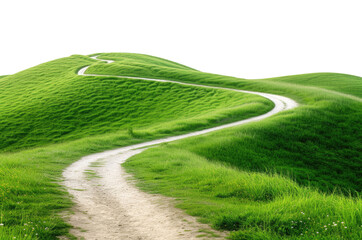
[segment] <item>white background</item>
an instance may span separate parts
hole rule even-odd
[[[88,0],[43,0],[0,0],[0,75],[12,74],[43,62],[75,54],[89,54],[99,52],[129,52],[149,54],[178,62],[203,71],[246,78],[258,78],[315,72],[338,72],[362,76],[362,0],[252,0],[248,1],[236,0],[190,0],[139,1],[103,0],[96,1]]]

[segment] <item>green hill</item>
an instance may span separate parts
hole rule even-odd
[[[362,78],[344,74],[320,73],[251,80],[206,73],[166,60],[146,55],[125,53],[102,53],[89,55],[116,61],[108,64],[85,56],[76,55],[48,62],[13,75],[0,77],[0,130],[0,196],[2,200],[0,238],[24,238],[25,232],[31,240],[38,238],[28,223],[37,223],[36,231],[42,239],[53,239],[57,236],[66,234],[69,228],[60,217],[54,214],[70,206],[70,201],[65,192],[56,184],[63,169],[72,162],[87,154],[221,124],[262,114],[273,107],[270,101],[256,96],[221,90],[216,90],[166,83],[98,76],[77,76],[77,70],[91,64],[86,73],[168,79],[176,81],[280,94],[296,100],[300,103],[299,107],[273,116],[265,120],[171,143],[150,149],[130,159],[124,166],[140,180],[140,186],[145,190],[164,194],[179,199],[179,206],[217,228],[231,231],[231,239],[359,239],[361,235],[361,153],[362,103],[361,96]]]

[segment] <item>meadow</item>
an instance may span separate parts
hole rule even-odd
[[[169,83],[157,83],[107,77],[76,76],[76,71],[84,66],[92,64],[87,73],[158,78],[215,86],[280,94],[296,100],[301,104],[298,108],[280,113],[265,120],[171,143],[147,150],[126,162],[123,166],[137,178],[142,189],[176,198],[180,208],[221,230],[231,231],[230,239],[359,239],[361,235],[361,169],[361,109],[362,78],[350,75],[330,73],[307,74],[277,78],[249,80],[201,72],[170,61],[145,55],[111,53],[109,54],[93,54],[116,62],[108,64],[77,55],[49,62],[13,75],[0,78],[0,87],[5,90],[0,95],[0,110],[5,113],[0,119],[1,136],[0,173],[1,215],[0,238],[14,236],[18,239],[53,239],[59,235],[66,235],[69,227],[58,214],[72,205],[65,191],[56,183],[67,165],[87,154],[230,122],[262,114],[273,107],[271,102],[260,97],[226,91],[183,86]]]

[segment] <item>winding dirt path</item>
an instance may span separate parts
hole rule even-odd
[[[149,194],[138,190],[130,179],[131,176],[122,169],[121,164],[133,155],[141,153],[150,146],[216,131],[222,129],[264,119],[284,110],[292,109],[298,105],[294,100],[281,96],[264,93],[186,83],[168,80],[122,76],[86,74],[87,66],[78,71],[78,75],[89,76],[105,76],[163,82],[170,82],[178,84],[226,90],[260,95],[273,101],[276,106],[269,112],[259,116],[228,124],[187,134],[156,140],[90,155],[82,158],[68,167],[63,173],[64,180],[63,184],[74,198],[75,205],[74,214],[68,215],[69,223],[75,228],[70,232],[81,239],[94,239],[103,240],[107,239],[138,240],[158,240],[199,239],[209,238],[216,239],[224,238],[226,233],[213,231],[208,225],[199,223],[192,217],[173,207],[174,200],[158,195]],[[102,60],[111,64],[111,60]],[[91,57],[98,60],[97,57]]]

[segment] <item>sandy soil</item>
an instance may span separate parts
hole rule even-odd
[[[204,130],[182,135],[147,142],[87,156],[69,166],[63,173],[64,180],[63,184],[74,198],[75,205],[73,214],[69,214],[68,221],[74,227],[70,232],[80,239],[116,239],[135,240],[146,239],[153,240],[202,239],[223,239],[228,234],[213,230],[207,225],[197,222],[195,218],[174,207],[175,200],[158,195],[146,193],[137,189],[127,173],[122,169],[121,164],[130,157],[143,151],[149,146],[162,143],[199,135],[214,131],[263,119],[282,111],[296,107],[297,103],[291,99],[281,96],[271,94],[191,84],[167,80],[120,76],[116,76],[122,78],[129,78],[153,81],[171,82],[179,84],[221,89],[260,95],[269,99],[274,102],[275,106],[270,112],[256,117]],[[104,76],[106,75],[86,74],[87,66],[79,70],[78,74],[88,76]]]

